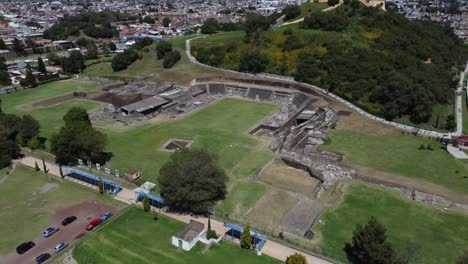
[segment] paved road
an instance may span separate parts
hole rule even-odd
[[[285,261],[288,256],[297,252],[305,256],[309,264],[330,264],[335,263],[318,256],[312,255],[276,242],[269,240],[265,245],[261,252],[264,254],[270,256],[281,261]],[[191,219],[201,222],[207,225],[208,219],[204,217],[195,217],[188,215],[176,214],[162,211],[160,213],[177,220],[187,223],[189,223]],[[120,201],[130,204],[135,204],[135,193],[131,190],[124,187],[123,190],[114,198]],[[36,162],[41,166],[39,166],[42,170],[42,161],[34,157],[28,156],[18,161],[22,164],[34,168]],[[211,219],[212,228],[219,234],[223,234],[227,231],[224,226],[224,223],[215,219]],[[59,169],[57,165],[49,162],[45,162],[50,174],[55,176],[60,177]],[[239,241],[234,240],[233,242],[238,243]]]
[[[465,74],[468,74],[468,64],[467,62],[465,69],[460,73],[459,84],[457,87],[456,94],[456,110],[455,108],[456,116],[456,124],[457,124],[455,133],[453,134],[458,136],[463,134],[463,122],[462,109],[463,105],[462,101],[463,85]],[[468,86],[467,89],[467,97],[465,98],[468,98]]]

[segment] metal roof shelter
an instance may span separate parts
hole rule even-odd
[[[162,198],[152,194],[143,192],[144,191],[140,191],[137,193],[137,197],[135,201],[135,202],[139,202],[142,201],[144,196],[148,197],[149,199],[150,205],[156,207],[160,209],[164,207],[165,205],[165,204]]]
[[[163,98],[156,96],[152,96],[137,102],[121,107],[122,110],[128,114],[135,112],[143,114],[146,114],[156,110],[158,108],[168,103],[169,103],[169,101]]]
[[[118,193],[118,192],[122,190],[120,183],[94,175],[90,173],[77,169],[71,167],[63,166],[64,170],[67,172],[69,177],[97,186],[98,186],[98,182],[102,180],[104,189],[105,190],[111,191],[114,195]]]
[[[261,251],[268,238],[264,235],[257,232],[250,230],[250,234],[253,240],[253,243],[258,251]],[[225,227],[231,229],[225,234],[229,234],[229,235],[234,237],[239,238],[242,233],[244,229],[244,228],[238,225],[231,223],[225,223],[224,225]]]

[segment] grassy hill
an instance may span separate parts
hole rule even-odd
[[[430,129],[434,116],[446,117],[449,112],[445,106],[453,103],[453,88],[456,87],[459,70],[468,58],[468,47],[454,35],[449,27],[426,21],[410,21],[398,14],[364,6],[358,2],[353,1],[334,10],[327,12],[319,12],[320,8],[312,9],[302,23],[293,24],[267,31],[258,30],[245,36],[242,32],[229,32],[195,40],[192,46],[192,51],[199,61],[215,66],[241,71],[264,72],[293,76],[297,80],[321,86],[349,100],[370,112],[386,118],[404,120],[408,123],[428,123]],[[445,129],[445,119],[432,129]]]

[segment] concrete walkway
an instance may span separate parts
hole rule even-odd
[[[269,239],[262,250],[262,253],[284,262],[288,256],[295,253],[299,253],[305,256],[309,264],[330,264],[335,263],[319,256],[312,255],[273,241]],[[208,218],[204,217],[195,217],[190,215],[173,213],[162,210],[156,210],[160,213],[171,218],[178,220],[185,223],[189,223],[191,219],[204,223],[207,227]],[[135,204],[135,193],[131,190],[123,187],[123,189],[113,198],[128,204]],[[36,161],[42,171],[42,160],[31,156],[27,156],[22,159],[15,162],[34,168]],[[223,222],[211,218],[211,227],[219,234],[223,234],[227,231],[224,226]],[[60,174],[58,165],[48,162],[46,162],[47,169],[49,170],[49,174],[60,178]],[[72,181],[74,182],[93,189],[97,189],[97,187],[84,184],[79,181]],[[231,240],[236,243],[240,242],[236,240]],[[71,180],[68,176],[66,180]]]
[[[468,155],[462,150],[457,147],[455,147],[451,145],[447,145],[447,150],[454,158],[459,159],[468,159]]]

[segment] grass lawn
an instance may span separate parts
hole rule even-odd
[[[226,213],[230,218],[236,219],[242,217],[251,206],[264,195],[267,190],[266,186],[262,184],[250,181],[244,180],[238,180],[233,186],[228,195],[225,199],[220,202],[216,208],[216,214],[225,217]]]
[[[468,239],[468,217],[461,215],[440,210],[418,203],[401,198],[398,192],[378,187],[372,187],[359,183],[352,183],[345,194],[342,201],[337,208],[326,211],[321,218],[324,224],[317,224],[314,228],[321,233],[321,248],[326,255],[341,260],[346,260],[343,249],[345,242],[350,241],[356,224],[365,224],[370,216],[374,216],[386,226],[389,240],[396,248],[403,248],[410,243],[415,243],[419,245],[420,249],[415,260],[410,263],[455,263],[456,259],[467,249]]]
[[[97,192],[67,181],[61,183],[54,177],[50,177],[40,172],[36,172],[32,169],[24,166],[19,165],[11,175],[7,175],[5,170],[0,170],[0,190],[2,198],[0,201],[0,231],[2,235],[0,239],[0,255],[13,251],[17,245],[24,241],[28,241],[38,236],[53,214],[55,209],[88,200],[101,199],[116,206],[121,204],[107,196],[102,196]]]
[[[159,264],[168,263],[189,263],[194,264],[201,263],[205,264],[232,263],[281,263],[267,256],[257,256],[251,251],[242,250],[239,246],[226,241],[221,242],[219,246],[213,245],[204,255],[201,252],[204,246],[200,243],[189,252],[179,250],[172,246],[171,241],[171,237],[184,227],[184,223],[159,215],[158,220],[154,220],[154,215],[143,212],[142,208],[131,207],[120,216],[106,226],[80,242],[73,250],[73,257],[79,263],[84,263],[88,264],[95,263],[103,264],[110,263],[155,263]]]
[[[95,109],[99,106],[99,103],[85,100],[75,99],[63,102],[49,107],[29,109],[24,109],[17,106],[29,104],[34,102],[69,93],[76,91],[89,91],[97,89],[95,83],[88,82],[78,79],[69,79],[45,84],[38,87],[24,90],[0,96],[5,112],[21,115],[28,114],[32,116],[40,122],[41,126],[41,136],[49,138],[52,133],[60,128],[63,124],[62,118],[71,107],[82,107],[89,111]]]
[[[117,72],[113,72],[112,68],[110,63],[102,63],[90,66],[86,68],[83,75],[86,76],[99,76],[111,78],[135,79],[154,75],[148,80],[153,81],[163,81],[176,82],[181,85],[189,85],[192,80],[196,78],[212,77],[216,76],[223,77],[230,75],[220,71],[212,69],[195,64],[190,63],[182,46],[180,47],[184,41],[185,37],[182,39],[173,39],[171,40],[176,48],[181,54],[181,60],[176,65],[169,69],[165,69],[162,65],[162,60],[156,60],[156,44],[147,47],[140,51],[142,55],[142,59],[137,61],[132,64],[125,70]],[[148,49],[148,52],[143,51]],[[189,37],[194,37],[193,35]]]
[[[220,166],[226,170],[228,174],[238,178],[247,178],[272,158],[272,154],[254,137],[248,135],[247,130],[253,127],[270,113],[278,107],[272,104],[262,104],[242,100],[224,99],[205,108],[185,118],[156,125],[149,124],[130,129],[123,132],[110,131],[106,130],[109,139],[108,150],[112,152],[114,156],[111,161],[112,167],[121,169],[136,168],[142,171],[143,181],[149,181],[156,182],[160,167],[169,159],[170,153],[160,152],[159,148],[167,141],[172,138],[190,140],[194,141],[192,147],[203,147],[213,153],[218,154]]]
[[[463,161],[454,159],[436,142],[432,140],[414,136],[400,134],[386,135],[371,135],[345,130],[340,130],[336,129],[328,132],[330,140],[328,144],[322,145],[321,149],[343,154],[344,161],[383,171],[397,174],[408,177],[420,178],[462,193],[468,194],[468,176],[467,163]],[[417,150],[421,144],[426,145],[431,144],[435,150]]]

